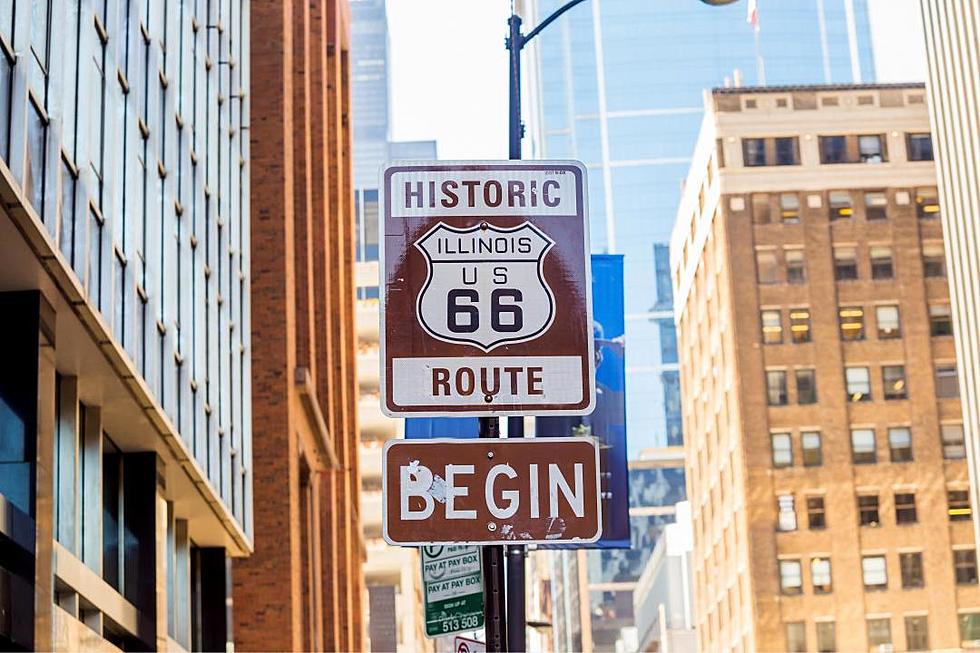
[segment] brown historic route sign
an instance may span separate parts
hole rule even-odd
[[[445,543],[489,544],[512,543],[594,543],[601,535],[601,505],[599,487],[598,443],[591,437],[458,440],[393,440],[386,443],[382,462],[383,538],[392,545],[419,545]]]
[[[589,414],[594,404],[594,370],[586,184],[585,166],[573,160],[394,164],[383,171],[381,232],[382,408],[391,416]]]

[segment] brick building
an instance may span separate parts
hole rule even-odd
[[[220,3],[102,2],[4,0],[0,5],[0,299],[3,364],[0,368],[0,650],[225,650],[230,641],[229,557],[246,555],[253,545],[250,402],[248,149],[245,142],[249,48],[247,5],[235,0]]]
[[[354,311],[353,243],[348,80],[349,22],[347,0],[256,0],[251,3],[252,56],[249,137],[253,173],[250,195],[252,210],[252,286],[254,442],[254,555],[234,565],[235,643],[238,650],[359,650],[363,647],[362,547],[357,509],[358,485]]]
[[[675,225],[671,254],[675,286],[690,499],[693,513],[695,610],[700,651],[823,651],[955,649],[980,646],[980,598],[944,251],[925,92],[920,84],[717,89],[706,96],[707,112]]]

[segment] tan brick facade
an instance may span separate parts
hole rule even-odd
[[[707,97],[708,112],[678,217],[672,247],[688,469],[688,492],[695,520],[694,580],[700,651],[870,650],[890,643],[894,651],[960,648],[963,613],[980,613],[980,590],[967,562],[957,583],[953,550],[973,550],[974,540],[967,509],[948,506],[949,493],[968,489],[967,466],[954,436],[962,420],[960,403],[945,373],[955,374],[955,345],[942,327],[930,325],[930,309],[940,314],[949,303],[947,280],[924,259],[943,241],[942,226],[931,208],[936,176],[931,158],[914,160],[913,148],[930,131],[921,85],[889,87],[815,87],[721,90]],[[855,251],[856,279],[848,266],[850,248]],[[885,587],[876,566],[884,556]],[[870,399],[863,401],[864,378],[870,384]],[[899,330],[889,328],[896,307]],[[836,154],[853,162],[829,163]],[[795,272],[801,251],[804,272]]]
[[[354,305],[348,70],[349,9],[345,0],[265,0],[251,2],[252,60],[250,142],[253,159],[251,251],[254,274],[252,286],[255,539],[255,554],[234,566],[235,638],[239,650],[359,650],[363,647],[362,574],[363,549],[357,512],[358,473],[353,313]]]

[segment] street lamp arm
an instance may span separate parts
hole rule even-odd
[[[526,35],[522,37],[521,47],[532,39],[545,28],[560,16],[573,7],[585,1],[583,0],[571,0],[555,11],[544,20]]]

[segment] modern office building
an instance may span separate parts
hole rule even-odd
[[[948,283],[924,85],[795,86],[715,90],[705,95],[706,114],[677,217],[671,249],[681,367],[689,491],[694,527],[693,561],[696,626],[700,651],[956,650],[980,646],[980,596]]]
[[[957,357],[961,362],[959,369],[968,458],[971,472],[971,487],[974,497],[980,496],[980,331],[977,311],[980,304],[980,274],[977,269],[980,234],[976,225],[980,204],[980,87],[976,82],[980,65],[976,45],[980,40],[980,3],[976,0],[924,0],[921,4],[929,67],[928,94],[933,128],[945,240]],[[980,542],[980,522],[974,516],[977,537]]]
[[[248,146],[250,54],[249,3],[165,5],[8,0],[0,5],[0,300],[5,357],[0,373],[0,648],[30,650],[225,650],[233,644],[230,558],[249,554],[256,529],[253,518],[249,216],[250,155]]]
[[[252,55],[252,88],[257,90],[250,110],[249,147],[253,164],[251,250],[252,385],[254,444],[254,555],[234,564],[235,648],[239,650],[361,650],[364,638],[362,558],[364,554],[358,510],[360,485],[356,410],[352,187],[348,62],[350,45],[347,0],[272,0],[251,3]]]
[[[726,79],[760,83],[753,28],[746,23],[746,2],[716,7],[694,0],[655,2],[635,0],[591,0],[570,11],[536,37],[527,50],[525,119],[528,136],[524,158],[574,158],[588,165],[592,251],[625,254],[628,370],[628,431],[632,459],[642,448],[681,445],[681,420],[668,407],[678,394],[675,338],[669,295],[658,290],[670,288],[667,248],[679,197],[703,114],[701,90],[722,85]],[[874,69],[866,0],[784,0],[760,3],[759,53],[763,61],[766,84],[873,82]],[[563,3],[559,0],[523,0],[518,7],[528,30]]]

